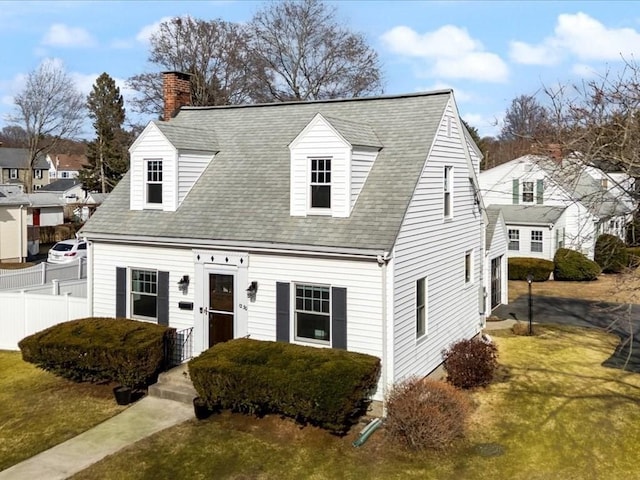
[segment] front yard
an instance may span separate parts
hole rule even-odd
[[[77,384],[58,378],[23,361],[19,352],[0,351],[0,471],[83,432],[121,411],[123,407],[117,406],[110,388],[106,385]]]
[[[640,440],[640,376],[600,366],[617,344],[617,338],[597,331],[566,327],[542,327],[542,335],[535,337],[514,336],[506,331],[494,334],[500,353],[501,375],[492,385],[473,394],[475,406],[468,438],[445,453],[433,452],[414,454],[399,451],[385,441],[384,430],[377,431],[362,448],[353,448],[356,432],[340,439],[313,427],[302,428],[275,415],[260,419],[226,413],[202,422],[194,420],[157,434],[77,474],[74,479],[221,478],[237,479],[362,478],[385,479],[393,478],[452,479],[608,479],[633,478],[637,473],[636,451]]]

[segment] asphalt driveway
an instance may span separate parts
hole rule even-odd
[[[534,323],[549,323],[598,328],[617,335],[620,339],[620,343],[611,357],[604,362],[604,366],[640,373],[640,305],[627,305],[554,297],[543,297],[533,295],[532,300],[532,318]],[[518,298],[509,305],[501,305],[491,313],[501,318],[514,318],[520,321],[528,322],[528,296],[524,295]]]

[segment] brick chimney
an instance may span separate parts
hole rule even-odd
[[[177,71],[168,71],[163,73],[163,96],[164,106],[163,121],[169,121],[178,112],[181,107],[191,105],[191,85],[190,80],[191,74]]]

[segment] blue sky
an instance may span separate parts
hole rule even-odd
[[[640,58],[640,2],[590,1],[553,2],[495,1],[343,1],[329,2],[337,7],[339,18],[353,30],[363,33],[378,53],[382,64],[386,95],[453,87],[461,115],[483,135],[495,135],[499,130],[500,121],[512,99],[521,94],[533,94],[544,85],[581,82],[621,68],[623,58]],[[204,19],[221,18],[228,21],[247,22],[264,2],[244,1],[114,1],[14,2],[0,1],[0,39],[3,46],[0,55],[0,128],[6,125],[5,116],[13,110],[13,96],[23,88],[25,75],[46,59],[58,59],[72,76],[82,92],[88,94],[97,76],[104,71],[116,79],[126,99],[130,96],[124,81],[133,74],[156,70],[147,60],[149,35],[162,20],[185,14]],[[145,123],[149,119],[132,116],[132,120]]]

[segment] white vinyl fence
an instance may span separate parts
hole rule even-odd
[[[43,294],[24,291],[20,292],[0,292],[0,350],[18,350],[18,343],[22,338],[49,327],[66,321],[85,317],[89,315],[88,301],[86,297],[75,297],[68,293],[63,295]],[[52,290],[52,286],[48,284],[47,289]]]
[[[9,270],[4,270],[0,268],[0,291],[5,290],[16,290],[38,285],[45,285],[55,280],[64,280],[85,279],[87,275],[87,265],[86,258],[81,258],[72,262],[64,264],[52,264],[45,262],[25,269]]]

